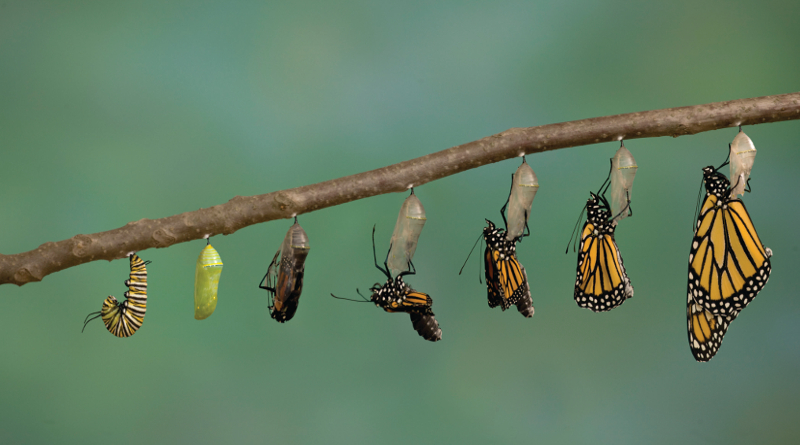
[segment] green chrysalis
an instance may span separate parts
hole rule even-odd
[[[200,320],[207,318],[214,312],[217,302],[218,285],[223,265],[221,258],[217,251],[209,244],[201,252],[196,264],[195,287],[194,295],[195,309],[195,319]]]

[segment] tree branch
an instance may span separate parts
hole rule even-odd
[[[787,94],[617,115],[525,128],[512,128],[504,132],[435,153],[374,170],[311,185],[249,197],[237,196],[224,204],[159,219],[142,219],[113,230],[87,235],[77,235],[67,240],[45,243],[35,250],[12,255],[0,255],[0,284],[13,283],[18,285],[41,280],[49,274],[91,261],[121,259],[131,252],[156,247],[161,248],[201,238],[207,235],[230,234],[249,225],[285,218],[381,194],[404,191],[411,186],[417,186],[470,169],[518,156],[563,148],[619,140],[666,136],[675,137],[740,125],[748,125],[800,119],[800,93]]]

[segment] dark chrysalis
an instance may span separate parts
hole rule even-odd
[[[268,291],[272,300],[269,305],[270,315],[273,319],[281,323],[288,321],[293,318],[298,307],[303,285],[305,261],[310,249],[309,238],[296,219],[288,231],[279,250],[275,254],[267,272],[260,282],[259,287]]]
[[[134,334],[142,325],[146,310],[147,296],[147,273],[146,266],[150,261],[144,262],[133,252],[130,256],[130,278],[123,283],[130,289],[125,292],[126,301],[119,303],[114,296],[110,296],[105,300],[100,311],[89,314],[86,318],[84,324],[84,329],[89,322],[97,318],[101,317],[108,331],[118,337],[128,337]]]

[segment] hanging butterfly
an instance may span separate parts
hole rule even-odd
[[[530,215],[531,205],[539,187],[537,177],[523,156],[523,162],[512,176],[511,188],[508,199],[500,211],[506,230],[497,227],[486,218],[487,227],[483,229],[482,236],[486,245],[484,253],[484,277],[486,281],[488,306],[492,309],[499,306],[504,311],[514,304],[524,317],[531,318],[535,313],[526,271],[516,257],[516,243],[531,234],[527,222]],[[474,245],[473,250],[481,238],[480,236]],[[464,264],[465,265],[471,255],[472,249]]]
[[[372,303],[389,313],[404,312],[409,314],[414,328],[424,339],[435,342],[441,340],[442,332],[432,310],[432,300],[429,295],[415,290],[403,281],[403,276],[417,274],[413,265],[409,260],[408,269],[398,274],[393,280],[387,263],[388,255],[383,267],[378,266],[374,240],[375,228],[373,227],[373,253],[375,267],[387,277],[387,281],[381,286],[378,282],[370,288],[371,295],[368,300],[357,290],[363,301]],[[355,301],[361,301],[337,297],[331,294],[334,298]]]
[[[727,177],[718,170],[728,162],[717,168],[710,166],[703,168],[703,179],[706,190],[706,196],[700,208],[689,256],[687,303],[689,341],[693,354],[698,361],[707,361],[717,352],[727,326],[757,295],[767,283],[771,270],[770,258],[772,254],[771,249],[764,247],[757,234],[752,221],[742,201],[731,196],[738,184],[732,187]],[[703,328],[702,318],[716,321],[710,329],[711,337]],[[703,318],[692,314],[704,313]]]
[[[483,239],[487,242],[484,255],[485,277],[487,288],[488,303],[490,308],[500,306],[503,312],[512,305],[516,305],[519,312],[527,318],[533,317],[534,312],[530,290],[525,270],[516,257],[516,243],[520,238],[509,241],[506,237],[505,230],[496,227],[492,222],[487,219],[487,226],[483,230]]]
[[[307,235],[295,218],[295,222],[288,231],[280,248],[276,253],[258,287],[266,290],[270,293],[271,301],[269,307],[271,317],[281,323],[288,321],[293,318],[298,307],[303,285],[305,261],[310,249],[309,240]]]
[[[577,272],[574,295],[574,299],[579,306],[597,312],[608,311],[617,307],[633,295],[634,291],[625,269],[621,255],[614,238],[615,225],[608,202],[604,195],[610,184],[608,177],[596,194],[591,192],[584,209],[587,213],[587,218],[580,233],[580,246],[578,251]],[[629,202],[622,211],[627,212],[631,210]]]
[[[130,289],[123,294],[127,300],[119,303],[113,295],[104,300],[101,311],[91,313],[86,317],[82,333],[88,323],[97,318],[101,317],[108,331],[118,337],[128,337],[134,334],[142,325],[146,310],[147,292],[147,273],[146,266],[151,261],[144,261],[133,252],[130,256],[130,277],[123,283]]]

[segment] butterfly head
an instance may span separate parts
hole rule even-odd
[[[496,227],[492,222],[487,219],[487,226],[483,230],[483,236],[486,243],[496,244],[498,240],[505,239],[504,233],[506,232],[502,229]]]
[[[587,217],[588,221],[597,226],[607,223],[611,216],[609,206],[606,200],[601,196],[599,196],[592,192],[590,192],[590,197],[587,201],[586,205]]]
[[[707,192],[721,198],[727,196],[730,183],[727,177],[712,166],[703,167],[704,182]]]

